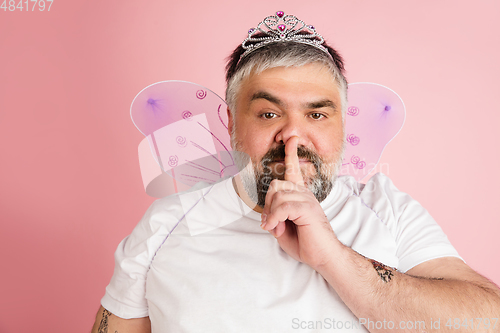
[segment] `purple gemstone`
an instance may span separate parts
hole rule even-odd
[[[249,35],[250,34],[256,30],[253,28],[252,28],[248,30]]]
[[[308,25],[309,29],[314,30],[315,29],[313,25],[309,25],[309,27]]]
[[[286,26],[284,25],[278,25],[277,27],[282,33],[286,28]]]
[[[276,15],[280,18],[282,18],[284,16],[284,12],[283,11],[280,11],[276,12]]]

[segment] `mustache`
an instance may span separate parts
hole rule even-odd
[[[259,164],[261,165],[262,170],[255,169],[256,175],[256,202],[260,207],[264,207],[265,203],[265,199],[270,185],[273,179],[285,180],[285,176],[286,168],[277,168],[274,170],[270,164],[274,162],[283,162],[285,158],[285,145],[281,145],[274,148],[272,148],[264,155]],[[319,202],[323,201],[331,190],[333,183],[328,179],[328,175],[321,171],[324,161],[315,151],[300,145],[297,148],[297,155],[300,159],[309,161],[315,168],[316,174],[305,180],[308,185],[314,186],[314,194]]]
[[[266,167],[273,162],[284,161],[286,156],[285,151],[285,145],[281,145],[274,148],[271,148],[263,157],[261,161],[262,166]],[[318,169],[322,162],[322,158],[316,153],[312,150],[301,145],[297,146],[297,154],[299,159],[304,159],[310,162]]]

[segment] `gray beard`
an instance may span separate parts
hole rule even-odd
[[[261,207],[264,207],[266,195],[272,180],[275,179],[284,180],[284,176],[285,168],[280,172],[274,170],[268,165],[276,161],[283,161],[285,156],[284,145],[269,150],[260,162],[252,162],[247,154],[239,151],[234,151],[234,156],[244,188],[251,200]],[[338,160],[334,164],[325,163],[322,158],[313,151],[302,146],[298,146],[297,153],[299,158],[309,160],[313,165],[316,171],[314,175],[310,177],[304,177],[304,181],[309,190],[314,194],[318,202],[322,202],[332,190],[342,163],[345,147],[344,143]],[[238,144],[234,148],[238,148]]]

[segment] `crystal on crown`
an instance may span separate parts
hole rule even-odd
[[[282,11],[277,11],[275,14],[267,17],[254,28],[248,29],[248,37],[242,42],[242,46],[245,51],[240,58],[244,57],[248,54],[257,49],[268,44],[277,42],[290,41],[307,44],[311,45],[323,51],[331,57],[327,49],[322,45],[324,41],[323,37],[317,33],[313,25],[306,25],[304,22],[293,15],[287,15]]]

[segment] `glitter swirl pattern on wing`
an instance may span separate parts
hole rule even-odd
[[[355,165],[355,167],[359,169],[363,169],[366,165],[366,163],[365,161],[361,161],[359,157],[355,155],[354,154],[351,158],[351,163]]]
[[[182,114],[182,118],[186,120],[191,120],[192,116],[192,113],[190,111],[186,110],[187,111],[183,111]]]
[[[186,147],[187,143],[187,142],[186,138],[181,136],[177,136],[176,139],[177,144],[182,147]]]
[[[352,106],[348,108],[347,113],[348,115],[353,116],[357,116],[359,113],[359,108],[354,106]]]
[[[175,155],[173,155],[169,157],[168,165],[171,167],[173,167],[177,166],[178,162],[178,157]]]
[[[353,134],[349,134],[346,139],[346,141],[350,143],[351,145],[355,146],[360,143],[360,138],[356,136]]]
[[[203,90],[198,90],[196,93],[196,97],[199,99],[203,99],[207,96],[207,92]]]

